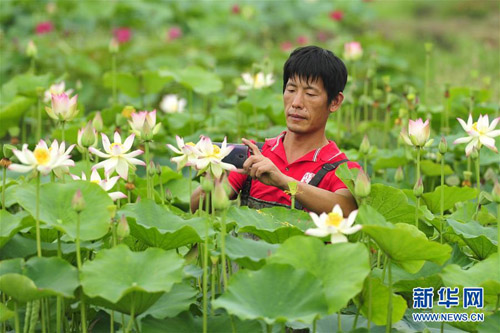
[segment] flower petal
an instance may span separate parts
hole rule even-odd
[[[328,235],[329,233],[326,229],[314,228],[310,228],[305,231],[305,234],[311,236],[320,237],[324,237]]]

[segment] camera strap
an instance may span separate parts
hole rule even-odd
[[[332,163],[325,163],[315,176],[311,180],[308,185],[318,186],[327,173],[334,170],[341,164],[348,161],[347,159],[345,159]],[[242,206],[249,206],[250,192],[252,183],[252,179],[248,176],[245,182],[241,191],[240,198]],[[303,210],[303,206],[300,202],[296,201],[295,204],[295,209],[299,210]],[[282,206],[282,204],[276,203],[275,204],[266,202],[270,206]]]

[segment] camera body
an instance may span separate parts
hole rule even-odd
[[[233,150],[222,160],[222,162],[231,164],[235,166],[236,168],[241,169],[243,165],[246,160],[252,153],[248,146],[241,144],[236,144],[228,143],[227,146],[232,146]],[[255,143],[261,150],[263,144],[264,143]],[[217,142],[213,142],[214,145],[221,147],[221,143]]]

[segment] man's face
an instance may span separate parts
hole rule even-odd
[[[320,130],[323,131],[327,121],[329,114],[337,109],[337,107],[331,107],[333,103],[327,104],[328,97],[321,78],[308,82],[296,76],[288,79],[283,97],[287,127],[290,131],[301,134],[312,133]]]

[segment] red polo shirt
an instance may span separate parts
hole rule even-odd
[[[335,143],[331,141],[326,145],[310,152],[298,159],[292,163],[288,163],[283,143],[283,139],[287,131],[283,131],[277,138],[267,139],[262,148],[262,154],[270,159],[278,168],[282,173],[300,181],[308,183],[321,168],[326,163],[333,163],[347,158],[345,154],[341,152]],[[266,185],[257,180],[252,180],[250,196],[262,200],[270,202],[276,202],[287,205],[291,204],[289,195],[277,187]],[[335,171],[331,171],[326,174],[317,187],[333,192],[348,187],[335,175]],[[228,178],[230,185],[238,194],[242,188],[248,175],[230,172]],[[361,168],[359,163],[348,161],[348,168]]]

